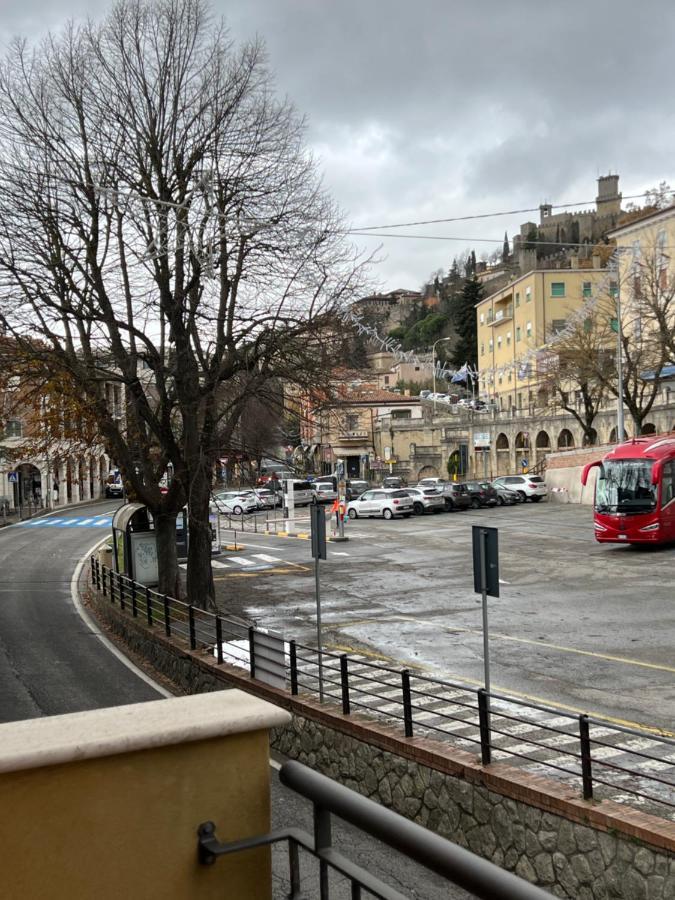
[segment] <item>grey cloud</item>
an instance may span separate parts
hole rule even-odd
[[[308,140],[320,158],[326,182],[353,222],[366,225],[535,205],[545,199],[561,202],[593,198],[597,174],[619,170],[623,191],[643,190],[663,179],[675,181],[672,158],[675,130],[672,95],[675,6],[668,0],[646,0],[638,6],[628,0],[567,0],[565,4],[528,0],[426,0],[416,3],[389,0],[212,0],[213,13],[227,17],[234,39],[265,38],[279,93],[288,94],[308,119]],[[388,258],[379,268],[387,287],[416,286],[434,269],[447,266],[464,245],[389,239],[384,243]],[[60,6],[31,0],[3,0],[3,35],[19,30],[34,34],[67,18],[100,13],[92,0],[73,0]],[[497,237],[515,229],[522,217],[446,227],[446,234]],[[358,240],[369,249],[375,241]]]

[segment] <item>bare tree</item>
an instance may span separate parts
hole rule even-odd
[[[607,337],[607,347],[621,345],[623,380],[623,401],[632,417],[635,434],[640,433],[661,389],[663,368],[672,357],[673,348],[672,329],[675,322],[675,285],[667,280],[667,266],[659,249],[653,246],[640,251],[636,250],[622,262],[618,270],[615,284],[598,303],[595,313],[606,329],[608,322],[611,332]],[[610,394],[618,398],[620,393],[615,365],[598,367],[597,374]],[[618,322],[617,291],[620,291],[620,309],[621,329]]]
[[[606,316],[591,314],[575,318],[565,329],[563,335],[552,335],[553,347],[544,357],[544,376],[540,386],[548,397],[574,417],[583,430],[585,442],[590,445],[595,441],[593,422],[608,394],[607,384],[615,370],[615,358],[612,348],[610,323]]]
[[[272,380],[317,383],[339,353],[339,328],[331,327],[336,308],[364,293],[363,264],[346,240],[338,211],[324,192],[303,142],[303,123],[289,103],[275,99],[263,48],[257,41],[235,48],[222,24],[212,23],[202,0],[119,0],[102,25],[71,26],[31,52],[23,42],[15,42],[0,72],[0,149],[4,186],[0,223],[0,321],[46,378],[65,373],[75,386],[78,400],[94,413],[102,438],[133,492],[154,513],[162,591],[176,590],[175,513],[189,503],[188,598],[201,604],[213,603],[208,508],[214,461],[221,445],[227,446],[247,403]],[[124,385],[127,412],[121,425],[105,402],[105,382]],[[168,493],[162,496],[158,482],[170,462],[174,473]]]

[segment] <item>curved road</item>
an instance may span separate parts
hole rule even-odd
[[[77,612],[71,597],[71,581],[78,562],[100,539],[110,534],[110,516],[119,503],[107,501],[74,508],[0,530],[0,721],[9,721],[159,699],[162,695],[107,648]]]

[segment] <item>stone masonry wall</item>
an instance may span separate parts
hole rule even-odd
[[[289,709],[293,717],[290,725],[271,734],[272,748],[313,768],[551,892],[555,896],[577,900],[675,900],[675,826],[606,801],[592,805],[580,800],[567,788],[501,764],[482,768],[470,754],[424,739],[403,739],[388,729],[359,716],[344,717],[336,711],[252,680],[240,670],[216,665],[211,654],[190,651],[139,620],[133,620],[93,592],[93,610],[129,646],[188,694],[237,687]]]
[[[560,897],[587,900],[622,898],[629,900],[675,900],[675,855],[613,833],[604,832],[509,798],[486,787],[459,779],[295,715],[290,726],[272,733],[272,746],[284,755],[294,758],[506,869]]]

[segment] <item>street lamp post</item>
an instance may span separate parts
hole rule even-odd
[[[433,410],[434,416],[436,411],[436,380],[435,357],[435,349],[436,345],[442,342],[446,342],[452,340],[449,336],[444,338],[441,338],[432,344],[432,357],[433,379],[433,392],[434,396],[433,405]]]

